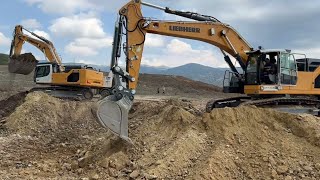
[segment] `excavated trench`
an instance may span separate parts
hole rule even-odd
[[[16,107],[20,106],[25,100],[25,98],[27,94],[27,92],[22,92],[11,96],[8,98],[0,101],[0,122],[6,117],[13,113],[15,111]]]
[[[25,98],[27,94],[26,92],[23,92],[13,95],[6,99],[0,101],[0,135],[6,133],[7,131],[6,127],[2,125],[6,122],[5,119],[5,118],[9,116],[15,111],[16,107],[17,107],[24,103],[25,99]]]

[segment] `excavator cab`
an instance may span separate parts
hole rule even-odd
[[[38,63],[36,66],[34,76],[34,82],[38,84],[48,84],[52,83],[52,74],[58,71],[58,65],[54,63]]]
[[[289,50],[257,50],[259,51],[248,52],[249,57],[247,62],[246,75],[246,80],[245,85],[263,85],[267,84],[274,85],[281,85],[279,84],[288,85],[296,85],[297,81],[297,75],[298,69],[295,55],[298,55],[293,53]]]
[[[297,55],[306,57],[304,54],[291,53],[291,50],[258,50],[248,52],[248,58],[244,74],[237,73],[227,70],[224,77],[223,85],[223,89],[225,93],[244,93],[244,85],[296,85],[297,81],[298,67],[298,63],[296,59]]]

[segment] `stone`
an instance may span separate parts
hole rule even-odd
[[[88,165],[89,161],[90,153],[89,151],[86,151],[83,157],[79,158],[78,161],[78,166],[81,168],[83,168]]]
[[[155,163],[156,166],[158,166],[162,164],[163,163],[159,160],[158,159]]]
[[[84,173],[84,169],[80,168],[78,170],[77,168],[77,173],[80,175]]]
[[[308,172],[314,171],[312,170],[314,169],[310,166],[306,165],[307,166],[303,166],[303,169]]]
[[[316,163],[318,164],[315,164],[315,168],[320,171],[320,163]]]
[[[121,171],[127,174],[134,172],[130,169],[125,168]]]
[[[78,162],[77,161],[73,161],[71,164],[71,169],[74,170],[78,169],[79,167]]]
[[[303,173],[299,173],[298,176],[301,178],[305,178],[305,175]]]
[[[114,168],[116,169],[117,167],[115,161],[116,160],[110,160],[109,163],[109,167]]]
[[[272,169],[271,176],[273,178],[277,178],[278,174],[277,173],[274,169]]]
[[[98,180],[99,179],[99,175],[97,174],[93,174],[90,178],[90,180]]]
[[[287,176],[283,179],[286,180],[291,180],[294,179],[290,176]]]
[[[276,165],[276,162],[272,156],[269,157],[269,162],[272,164],[270,165],[274,165],[272,166]]]
[[[62,169],[65,169],[69,171],[73,170],[72,169],[72,168],[71,164],[67,163],[64,163],[62,167],[64,168]]]
[[[131,173],[130,173],[129,177],[133,179],[137,178],[140,174],[138,170],[135,170]]]
[[[113,168],[109,168],[108,170],[109,176],[114,177],[115,177],[115,178],[119,176],[119,172],[115,169]]]
[[[268,157],[263,157],[263,161],[266,162],[268,162]]]
[[[153,180],[159,178],[155,175],[144,174],[144,177],[149,180]]]
[[[284,165],[280,165],[282,166],[278,166],[276,171],[277,171],[278,174],[283,174],[287,172],[288,171],[288,167]]]
[[[150,152],[152,153],[156,152],[157,148],[156,150],[156,146],[155,148],[154,146],[150,148]]]

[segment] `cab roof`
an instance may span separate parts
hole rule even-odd
[[[280,52],[285,53],[291,53],[291,50],[285,49],[260,49],[258,50],[250,51],[246,52],[247,54],[260,53],[275,53],[273,52],[282,53]]]

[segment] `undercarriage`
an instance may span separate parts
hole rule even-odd
[[[277,97],[261,98],[246,96],[237,96],[239,97],[225,98],[227,99],[212,100],[207,103],[206,108],[206,112],[210,113],[213,109],[218,108],[230,107],[247,106],[255,106],[265,108],[272,108],[281,111],[291,113],[305,113],[314,115],[319,116],[319,112],[320,102],[317,98],[309,96],[286,97]]]
[[[96,94],[96,90],[95,89],[80,87],[61,86],[45,86],[43,87],[37,87],[33,88],[28,92],[43,92],[55,97],[64,99],[79,100],[91,100],[94,96]]]

